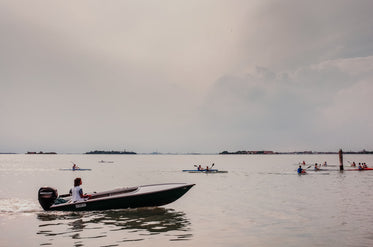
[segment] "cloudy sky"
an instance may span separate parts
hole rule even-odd
[[[202,0],[181,1],[177,0],[97,1],[19,1],[3,0],[0,4],[0,152],[50,151],[79,153],[94,150],[129,150],[137,152],[191,152],[214,153],[224,151],[251,150],[300,151],[304,150],[327,151],[373,149],[373,14],[373,0],[327,0],[306,1],[292,0]]]

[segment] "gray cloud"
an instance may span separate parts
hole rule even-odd
[[[340,58],[361,57],[369,55],[373,53],[373,41],[372,43],[373,32],[371,26],[373,19],[370,10],[373,6],[372,1],[350,1],[346,0],[338,1],[311,1],[313,2],[291,0],[289,1],[264,1],[257,10],[258,11],[248,16],[248,22],[252,23],[252,27],[245,30],[245,39],[242,39],[242,50],[246,51],[244,55],[248,63],[270,67],[277,70],[286,70],[290,68],[295,69],[301,66],[307,66],[310,64],[317,64],[326,60],[332,60]]]
[[[373,56],[367,58],[332,60],[300,69],[290,75],[276,74],[263,68],[257,68],[256,73],[226,76],[218,80],[212,88],[209,98],[206,104],[206,114],[210,114],[208,118],[213,120],[210,124],[219,122],[216,132],[223,132],[234,133],[231,142],[236,143],[237,147],[249,145],[254,147],[258,145],[271,148],[280,147],[291,149],[304,148],[314,149],[317,147],[335,149],[340,145],[346,145],[347,149],[355,145],[362,149],[364,145],[369,145],[371,136],[368,130],[371,128],[373,119],[367,114],[369,106],[373,103],[369,95],[373,94],[373,86],[369,85],[373,78],[372,67]]]
[[[4,34],[0,40],[0,91],[1,137],[0,152],[54,149],[59,152],[82,152],[92,149],[130,149],[140,152],[217,152],[223,149],[300,149],[335,149],[348,144],[352,149],[369,148],[371,137],[367,132],[372,122],[367,112],[370,101],[373,55],[371,1],[233,1],[197,1],[193,2],[175,1],[139,1],[133,2],[113,1],[106,3],[92,1],[63,3],[32,1],[15,2],[3,0],[0,4],[0,32]],[[356,117],[365,120],[355,122]]]

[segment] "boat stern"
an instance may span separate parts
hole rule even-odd
[[[38,200],[40,204],[44,210],[49,210],[50,208],[54,203],[58,196],[57,190],[53,188],[49,187],[41,187],[38,192]]]

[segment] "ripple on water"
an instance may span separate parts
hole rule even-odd
[[[42,212],[37,214],[38,221],[41,221],[37,235],[48,237],[54,236],[53,242],[59,241],[59,238],[84,239],[84,241],[98,239],[108,241],[112,239],[122,242],[136,242],[151,238],[151,236],[162,235],[163,238],[168,238],[169,241],[182,241],[191,239],[192,235],[188,233],[190,225],[189,221],[186,217],[185,213],[176,211],[172,209],[158,208],[144,208],[140,209],[114,210],[103,211],[81,212]],[[106,246],[113,246],[112,242]]]

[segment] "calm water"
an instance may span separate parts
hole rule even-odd
[[[296,174],[297,163],[304,160],[308,163],[322,162],[327,161],[329,165],[337,165],[338,155],[269,155],[265,156],[239,155],[226,156],[216,155],[59,155],[23,155],[0,155],[0,246],[165,246],[269,246],[373,246],[373,171],[347,171],[340,173],[336,167],[328,167],[329,171],[313,172],[300,176]],[[40,186],[53,186],[62,194],[68,192],[77,176],[82,178],[84,192],[100,191],[114,188],[156,183],[185,182],[197,184],[187,194],[172,204],[157,208],[101,211],[76,213],[44,212],[37,201],[37,192]],[[181,172],[182,169],[189,169],[198,164],[207,165],[215,162],[215,168],[230,171],[222,174],[194,174]],[[345,165],[350,161],[365,162],[373,168],[373,155],[344,155]],[[71,161],[75,162],[82,168],[91,168],[93,171],[61,171],[60,168],[71,168]],[[115,161],[113,163],[98,163],[99,160]]]

